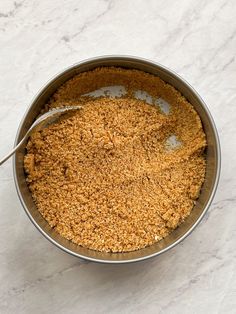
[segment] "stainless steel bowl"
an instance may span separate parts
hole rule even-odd
[[[19,127],[16,137],[16,144],[20,141],[48,99],[56,90],[59,86],[76,74],[102,66],[116,66],[137,69],[156,75],[176,88],[188,99],[200,116],[202,121],[207,138],[207,163],[206,178],[202,188],[200,196],[191,214],[184,223],[163,240],[149,247],[137,251],[124,253],[104,253],[91,250],[76,245],[62,237],[52,229],[42,217],[35,206],[27,186],[23,166],[23,158],[25,151],[23,149],[15,154],[13,163],[15,184],[21,202],[29,218],[41,233],[49,240],[58,247],[66,252],[78,257],[92,261],[110,263],[125,263],[139,261],[158,255],[167,251],[179,243],[191,233],[201,220],[208,209],[213,198],[217,187],[220,170],[220,148],[219,141],[215,125],[207,106],[194,89],[177,74],[161,65],[141,58],[126,56],[104,56],[83,61],[68,68],[56,76],[47,83],[33,100],[24,117]]]

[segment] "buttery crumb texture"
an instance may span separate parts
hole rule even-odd
[[[77,244],[90,249],[109,252],[123,252],[141,249],[163,239],[185,220],[190,213],[200,192],[205,176],[206,162],[204,156],[206,141],[199,116],[188,101],[174,88],[157,77],[140,71],[109,67],[104,67],[77,75],[59,88],[49,101],[44,110],[69,105],[81,105],[82,109],[64,116],[60,121],[39,132],[35,132],[28,142],[24,163],[28,185],[39,212],[59,234]],[[124,85],[128,93],[120,98],[102,97],[95,99],[81,96],[103,86]],[[165,115],[157,105],[151,105],[142,100],[135,99],[134,94],[136,90],[144,90],[155,98],[162,98],[170,104],[170,113]],[[181,145],[174,147],[168,146],[168,139],[174,135]]]

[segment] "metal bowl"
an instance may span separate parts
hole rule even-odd
[[[220,170],[220,148],[219,141],[215,125],[207,106],[194,89],[177,74],[161,65],[141,58],[126,56],[104,56],[83,61],[68,68],[56,76],[47,83],[33,100],[22,121],[17,132],[15,144],[19,142],[35,119],[49,98],[57,89],[63,83],[77,74],[86,71],[102,66],[116,66],[141,70],[158,76],[165,81],[173,86],[183,94],[195,108],[201,118],[208,144],[206,154],[207,162],[206,177],[201,192],[200,196],[189,217],[180,226],[164,239],[157,243],[143,249],[137,251],[124,253],[107,253],[90,250],[74,244],[62,237],[50,227],[38,211],[34,203],[27,185],[23,165],[23,157],[25,152],[23,148],[15,154],[13,163],[14,169],[14,179],[19,198],[29,218],[37,228],[45,237],[62,250],[75,256],[92,261],[110,263],[125,263],[139,261],[159,255],[170,249],[179,243],[191,233],[201,220],[208,209],[213,198],[217,187]]]

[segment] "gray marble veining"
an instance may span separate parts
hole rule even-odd
[[[192,84],[207,103],[218,127],[222,150],[222,171],[219,187],[212,206],[200,225],[184,242],[158,258],[132,265],[100,265],[79,260],[62,252],[43,238],[30,222],[22,209],[17,197],[12,176],[12,164],[10,160],[0,168],[0,313],[175,313],[236,313],[236,217],[235,213],[236,199],[236,122],[236,81],[236,2],[232,0],[182,0],[178,1],[132,0],[78,0],[59,1],[1,0],[0,7],[0,152],[2,156],[11,149],[18,125],[31,99],[48,79],[67,66],[89,57],[107,54],[129,54],[148,58],[161,63],[176,71]]]

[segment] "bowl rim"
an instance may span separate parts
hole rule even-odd
[[[120,59],[134,61],[140,61],[159,68],[183,83],[196,97],[203,108],[204,108],[212,128],[216,141],[216,151],[217,163],[215,179],[210,196],[201,214],[193,225],[178,239],[174,242],[158,252],[137,258],[124,260],[103,260],[82,255],[74,252],[60,244],[46,233],[34,219],[31,215],[22,197],[16,174],[16,158],[14,154],[13,159],[13,173],[16,190],[21,203],[27,215],[31,221],[44,237],[61,250],[73,256],[81,258],[89,261],[108,264],[118,264],[131,263],[145,260],[163,254],[177,245],[190,235],[197,226],[199,224],[209,208],[215,195],[218,186],[221,168],[221,153],[219,136],[216,127],[215,123],[209,109],[204,101],[195,89],[187,81],[174,71],[159,63],[142,57],[130,55],[125,55],[103,55],[82,60],[67,67],[53,76],[43,85],[32,99],[25,112],[18,127],[15,139],[14,146],[18,143],[21,129],[26,117],[30,111],[33,104],[50,85],[55,80],[69,71],[74,68],[78,68],[80,65],[96,61]]]

